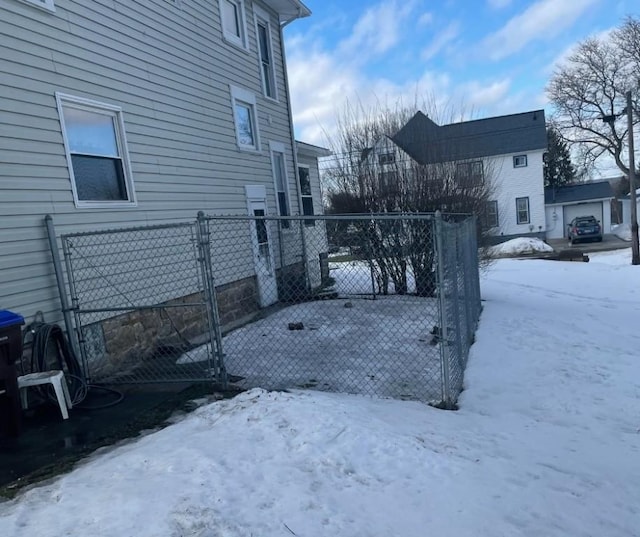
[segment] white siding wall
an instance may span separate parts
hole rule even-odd
[[[566,227],[564,223],[564,213],[562,205],[545,206],[547,233],[547,238],[552,239],[561,239],[566,237]]]
[[[0,161],[0,308],[14,309],[27,317],[42,309],[48,320],[57,320],[59,304],[43,224],[44,214],[51,213],[59,233],[129,225],[194,219],[197,212],[247,214],[244,184],[265,184],[268,193],[269,213],[276,213],[274,187],[268,142],[274,140],[285,144],[293,214],[299,213],[296,186],[281,46],[276,13],[272,13],[273,47],[279,102],[263,97],[251,2],[245,2],[249,48],[248,52],[223,41],[218,0],[189,0],[174,4],[165,0],[94,0],[87,2],[56,0],[55,14],[14,0],[2,0],[0,22]],[[78,209],[74,206],[54,92],[62,92],[120,106],[123,112],[138,206],[125,209]],[[256,94],[262,152],[243,152],[237,148],[229,84],[241,87]]]
[[[543,179],[543,163],[542,156],[544,151],[540,150],[496,156],[486,160],[485,171],[491,178],[493,191],[492,199],[498,200],[499,229],[494,233],[498,235],[521,235],[546,231]],[[526,224],[518,224],[516,214],[516,198],[529,197],[530,222]],[[527,167],[513,168],[513,156],[527,154]]]
[[[305,226],[305,237],[307,252],[307,265],[309,269],[309,273],[310,283],[313,288],[320,286],[321,282],[321,276],[319,258],[320,253],[328,253],[328,245],[325,222],[322,220],[315,220],[315,226]],[[303,166],[308,166],[313,200],[314,214],[319,215],[323,215],[324,211],[322,203],[322,194],[318,161],[317,157],[300,151],[298,154],[298,163]]]

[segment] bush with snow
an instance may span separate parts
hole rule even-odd
[[[491,257],[506,257],[531,254],[540,253],[545,253],[554,252],[553,248],[538,238],[526,237],[519,237],[505,242],[489,248],[489,253]]]

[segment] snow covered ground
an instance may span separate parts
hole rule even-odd
[[[588,536],[627,537],[640,535],[640,331],[640,268],[629,266],[629,251],[592,255],[590,263],[525,260],[499,260],[483,280],[484,312],[469,362],[460,412],[439,411],[421,403],[304,391],[269,393],[256,389],[230,400],[207,405],[170,427],[96,456],[70,473],[0,506],[0,535],[19,536],[285,536],[532,536]]]
[[[488,248],[491,257],[505,257],[516,256],[535,253],[541,253],[554,252],[553,248],[540,239],[529,237],[519,237]]]

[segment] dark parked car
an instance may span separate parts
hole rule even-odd
[[[568,234],[568,238],[571,244],[575,244],[579,241],[593,240],[598,242],[602,241],[602,229],[599,221],[592,216],[575,217],[569,225]]]

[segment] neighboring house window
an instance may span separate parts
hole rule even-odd
[[[299,166],[298,170],[300,189],[301,193],[303,214],[306,216],[313,216],[314,214],[313,200],[311,187],[310,174],[310,168],[306,166]],[[304,222],[306,227],[311,227],[315,226],[315,220],[305,220]]]
[[[384,199],[390,196],[394,196],[398,194],[399,188],[399,175],[397,171],[383,171],[378,174],[379,193]]]
[[[120,107],[58,93],[56,97],[74,197],[77,206],[87,206],[122,204],[135,204],[135,197],[128,156],[122,112]]]
[[[483,161],[474,161],[468,162],[458,163],[456,169],[456,179],[459,185],[459,186],[469,188],[480,186],[484,183]]]
[[[530,222],[529,199],[528,197],[523,197],[521,198],[516,198],[517,224],[527,224]]]
[[[289,205],[289,200],[287,180],[284,150],[284,145],[272,142],[270,146],[271,150],[272,166],[277,198],[278,211],[280,216],[290,216]],[[281,220],[281,228],[290,228],[290,220]]]
[[[488,201],[485,208],[484,221],[484,225],[485,229],[495,228],[499,226],[498,209],[498,201]]]
[[[256,151],[260,149],[257,121],[256,102],[255,95],[243,89],[231,86],[231,92],[236,134],[238,146],[242,149]]]
[[[54,0],[22,0],[23,2],[28,3],[47,10],[54,12],[55,10]]]
[[[527,167],[527,155],[518,155],[513,157],[513,166],[514,168]]]
[[[393,153],[386,153],[384,154],[380,154],[379,157],[379,164],[382,165],[386,165],[395,163],[395,154]]]
[[[276,92],[275,73],[273,58],[273,52],[271,30],[269,19],[269,15],[256,6],[254,7],[256,18],[256,33],[258,44],[258,50],[261,67],[261,71],[264,95],[273,99],[277,98]]]
[[[223,36],[230,42],[246,49],[247,48],[244,2],[243,0],[219,0],[222,23]]]

